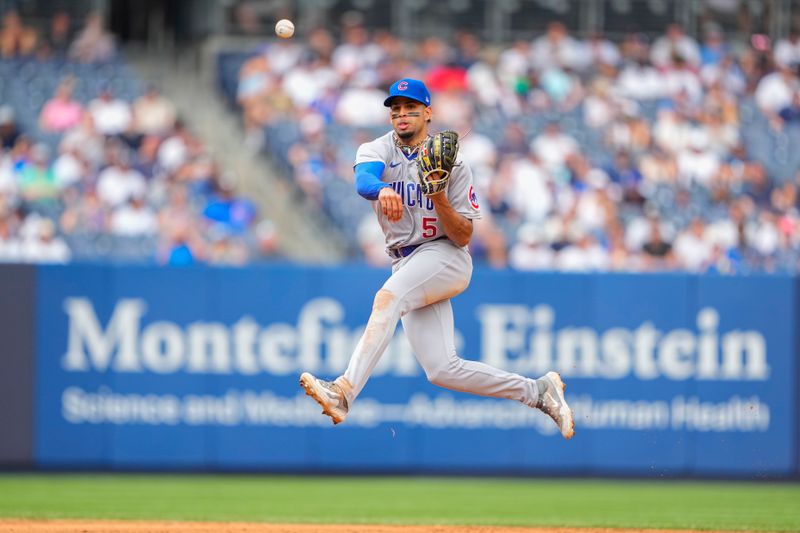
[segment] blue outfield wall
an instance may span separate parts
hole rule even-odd
[[[554,368],[563,374],[576,415],[576,437],[565,443],[545,416],[518,403],[453,392],[429,385],[400,329],[345,423],[334,428],[297,384],[304,369],[332,378],[343,371],[368,317],[372,297],[388,273],[359,267],[325,268],[282,266],[242,269],[173,269],[84,266],[42,267],[37,271],[34,455],[38,467],[145,468],[241,470],[603,474],[774,477],[798,475],[797,281],[789,277],[713,277],[682,275],[574,275],[476,271],[470,288],[453,301],[459,354],[533,377]]]

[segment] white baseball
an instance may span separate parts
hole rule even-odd
[[[294,24],[290,20],[286,19],[280,19],[276,24],[275,28],[275,32],[278,37],[286,39],[292,37],[295,29]]]

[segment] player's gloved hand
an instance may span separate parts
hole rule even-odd
[[[429,196],[445,191],[452,169],[455,165],[458,149],[458,132],[448,130],[436,134],[429,138],[421,148],[417,160],[418,173],[417,177],[423,193]]]
[[[403,205],[401,196],[394,191],[391,187],[384,187],[379,190],[378,200],[381,206],[383,214],[387,217],[390,222],[397,222],[402,218],[403,210]]]

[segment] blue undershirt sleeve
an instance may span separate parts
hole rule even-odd
[[[381,188],[391,186],[381,181],[380,177],[385,167],[385,163],[378,161],[370,161],[355,165],[355,181],[358,194],[369,200],[376,200]]]

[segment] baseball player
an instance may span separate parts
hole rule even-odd
[[[372,311],[364,333],[357,345],[344,374],[331,383],[307,373],[300,375],[300,384],[322,407],[335,425],[342,422],[382,355],[400,319],[415,354],[431,383],[451,389],[480,395],[512,399],[541,410],[554,420],[564,438],[569,439],[574,435],[573,414],[564,397],[565,386],[557,372],[549,372],[536,380],[458,357],[455,350],[453,314],[450,299],[467,289],[472,273],[472,260],[467,248],[473,229],[473,220],[481,217],[469,167],[457,159],[458,134],[451,131],[430,135],[428,130],[432,115],[430,94],[422,81],[406,78],[394,83],[384,104],[388,108],[393,131],[358,147],[355,164],[356,189],[360,195],[371,201],[386,239],[387,252],[393,260],[392,274],[375,296]]]

